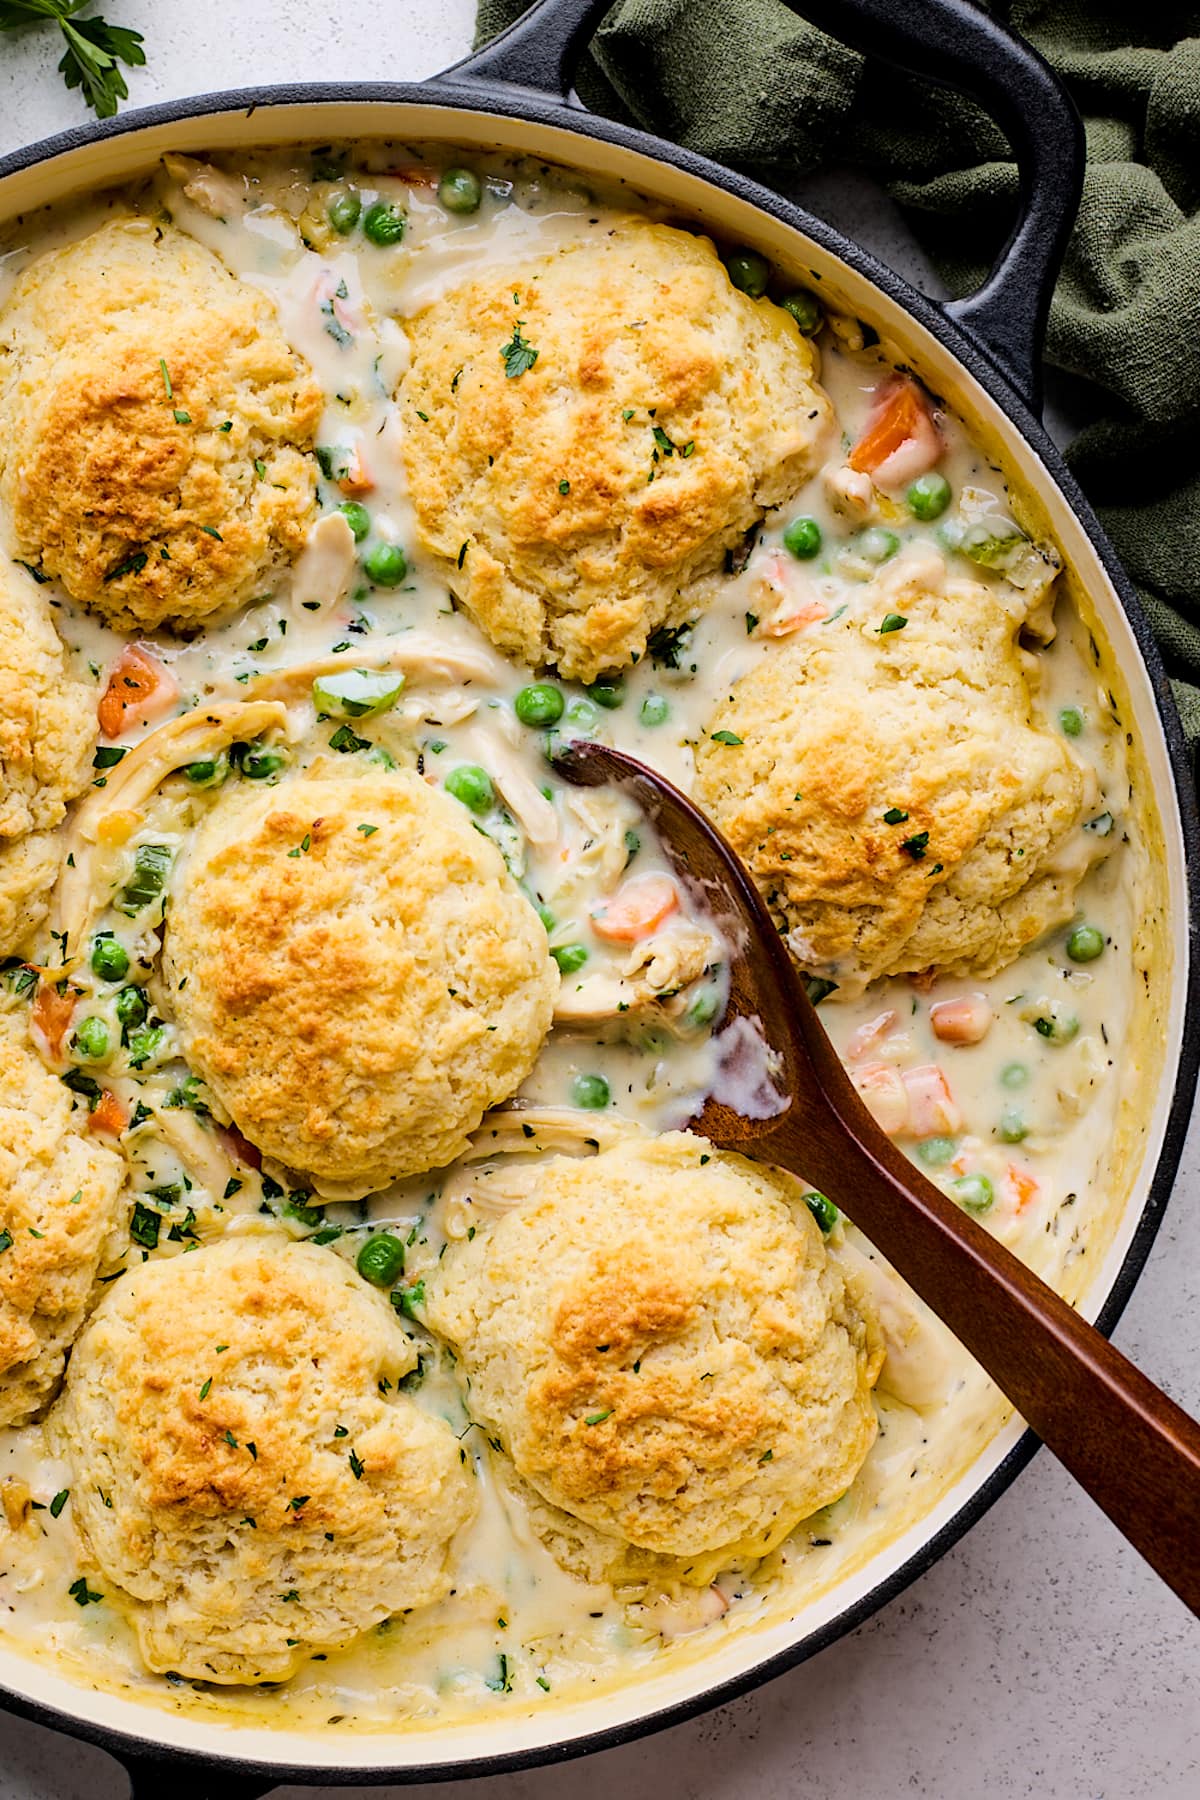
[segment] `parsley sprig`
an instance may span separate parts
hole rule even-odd
[[[58,67],[68,89],[80,88],[85,102],[101,119],[115,116],[120,102],[129,96],[121,64],[131,68],[145,65],[142,36],[137,31],[110,24],[102,17],[83,19],[77,17],[92,0],[0,0],[0,32],[45,24],[56,24],[66,45]]]

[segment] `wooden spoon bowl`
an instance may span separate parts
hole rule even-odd
[[[1200,1613],[1200,1428],[1053,1290],[923,1175],[883,1133],[855,1091],[752,878],[726,841],[698,809],[666,780],[623,752],[580,741],[562,748],[554,756],[555,770],[576,786],[620,786],[653,823],[680,882],[699,900],[731,947],[728,1006],[720,1035],[720,1080],[691,1125],[716,1145],[786,1168],[826,1191],[958,1338],[1100,1507],[1194,1613]]]

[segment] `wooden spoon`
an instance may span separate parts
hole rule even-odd
[[[791,1170],[828,1193],[965,1346],[1110,1519],[1194,1613],[1200,1613],[1200,1427],[1035,1274],[921,1174],[882,1132],[852,1086],[751,877],[727,843],[691,802],[653,771],[621,752],[580,741],[555,753],[554,768],[574,785],[619,785],[654,824],[679,878],[701,901],[731,946],[730,995],[723,1031],[743,1020],[724,1041],[751,1053],[743,1070],[731,1070],[742,1111],[725,1099],[709,1098],[691,1124],[714,1144]]]

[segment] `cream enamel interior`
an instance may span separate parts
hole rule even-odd
[[[921,377],[974,425],[1016,485],[1040,497],[1046,524],[1065,554],[1105,652],[1110,676],[1131,721],[1133,771],[1144,803],[1140,826],[1163,884],[1144,921],[1155,983],[1143,1000],[1137,1078],[1127,1098],[1113,1174],[1113,1212],[1119,1215],[1104,1258],[1079,1304],[1088,1317],[1101,1310],[1136,1230],[1148,1181],[1162,1146],[1183,1026],[1187,899],[1180,824],[1166,744],[1134,635],[1083,528],[1055,489],[1043,465],[1000,409],[933,336],[863,278],[793,229],[697,179],[634,153],[550,127],[427,105],[333,102],[223,113],[116,137],[14,175],[0,194],[6,216],[95,187],[142,175],[164,151],[257,147],[323,137],[387,136],[481,146],[540,156],[634,184],[726,238],[752,243],[781,265],[819,280],[822,293],[906,348]],[[580,1703],[506,1713],[503,1720],[342,1739],[225,1726],[78,1689],[51,1671],[0,1650],[0,1681],[12,1691],[86,1722],[204,1752],[224,1752],[269,1763],[301,1762],[317,1767],[420,1767],[530,1751],[639,1721],[748,1674],[757,1666],[834,1623],[936,1537],[1009,1454],[1021,1435],[1020,1423],[1010,1420],[924,1517],[908,1526],[887,1549],[792,1617],[773,1619],[718,1646],[683,1648],[658,1674]],[[1144,808],[1152,794],[1160,812],[1152,818]]]

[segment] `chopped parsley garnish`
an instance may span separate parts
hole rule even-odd
[[[0,1231],[0,1253],[7,1251],[12,1245],[14,1240],[10,1231],[6,1229]]]
[[[334,731],[329,741],[330,747],[341,753],[352,753],[372,748],[371,741],[357,736],[348,724],[342,724]]]
[[[216,528],[209,525],[201,525],[199,528],[202,532],[219,542],[224,541],[220,533]]]
[[[102,1593],[91,1590],[88,1586],[85,1578],[81,1576],[69,1586],[68,1593],[81,1608],[91,1603],[99,1603],[104,1597]]]
[[[238,1442],[228,1427],[223,1435],[223,1439],[232,1449],[238,1449]]]
[[[402,1315],[413,1319],[417,1318],[416,1309],[425,1303],[425,1285],[423,1277],[408,1287],[393,1290],[390,1297],[393,1308]]]
[[[208,1376],[199,1389],[199,1397],[201,1401],[206,1400],[211,1390],[212,1384],[212,1377]]]
[[[884,618],[879,628],[879,634],[888,634],[903,629],[909,622],[905,616],[894,613],[889,613]]]
[[[748,611],[744,614],[747,635],[753,634],[759,622],[758,616]]]
[[[929,834],[927,830],[913,835],[902,842],[901,847],[914,861],[921,861],[925,856],[929,841]]]
[[[900,808],[894,806],[887,809],[883,816],[884,822],[893,825],[905,822],[910,818],[908,812]]]
[[[61,1514],[69,1498],[70,1489],[64,1489],[56,1493],[49,1505],[49,1510],[52,1518],[57,1519]]]
[[[352,1447],[348,1454],[349,1465],[355,1480],[361,1480],[364,1472],[365,1466],[363,1462],[358,1456]]]
[[[137,1201],[134,1207],[129,1229],[132,1240],[144,1249],[155,1249],[158,1245],[162,1220],[159,1212]]]
[[[288,1502],[289,1508],[295,1512],[299,1512],[308,1502],[311,1497],[307,1495],[293,1496]]]
[[[235,1176],[229,1178],[223,1193],[223,1199],[231,1199],[245,1185],[242,1179]]]
[[[513,1677],[513,1667],[510,1659],[505,1653],[500,1653],[498,1657],[498,1674],[494,1677],[485,1678],[485,1684],[490,1690],[498,1692],[507,1692],[511,1691]]]
[[[758,1460],[760,1464],[764,1464],[773,1460],[773,1449],[767,1449]]]
[[[558,490],[561,495],[565,495],[569,494],[571,486],[570,481],[566,479],[561,479],[558,484]]]
[[[743,745],[743,739],[731,731],[722,729],[712,734],[712,741],[718,743],[729,746],[739,746]]]
[[[538,351],[522,335],[522,321],[518,320],[514,325],[512,337],[501,349],[500,354],[504,362],[506,378],[515,379],[532,369],[538,358]]]
[[[689,647],[693,624],[689,622],[674,627],[660,626],[648,637],[647,650],[653,661],[669,668],[678,668],[680,657]]]
[[[254,459],[254,466],[257,475],[260,480],[265,480],[267,475],[267,466],[264,460],[260,459]]]
[[[596,1412],[586,1416],[584,1422],[586,1426],[595,1426],[601,1423],[611,1416],[613,1409],[607,1408]]]
[[[137,551],[124,558],[110,569],[104,576],[105,585],[127,575],[140,573],[147,566],[148,556],[145,551]]]
[[[167,398],[169,400],[174,400],[174,395],[173,388],[168,368],[165,359],[160,359],[160,368]]]
[[[357,829],[365,838],[374,835],[380,828],[372,824],[364,824],[358,824]]]
[[[192,423],[191,415],[185,410],[180,409],[176,409],[173,414],[175,422],[182,426],[188,425]]]
[[[319,309],[325,321],[324,328],[327,333],[339,347],[346,347],[353,341],[352,334],[337,318],[334,305],[335,299],[348,299],[348,290],[345,280],[341,279],[332,295],[320,302]]]

